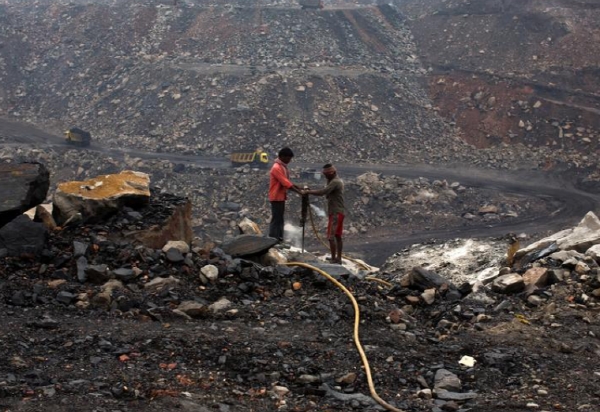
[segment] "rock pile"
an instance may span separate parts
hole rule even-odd
[[[593,1],[557,1],[552,10],[537,2],[517,2],[495,1],[479,2],[410,0],[397,3],[399,8],[405,13],[422,63],[429,71],[429,93],[440,114],[458,127],[464,140],[480,148],[505,147],[505,153],[490,150],[488,157],[478,156],[481,164],[495,164],[497,168],[511,165],[521,153],[528,153],[539,168],[552,169],[567,166],[586,169],[591,179],[598,180],[598,167],[590,153],[598,150],[600,131],[600,118],[598,114],[598,45],[590,35],[599,32],[599,12]],[[528,159],[522,158],[520,162],[525,167]],[[506,41],[496,42],[501,37]]]
[[[233,150],[261,147],[273,155],[283,144],[296,147],[299,158],[319,162],[324,155],[333,161],[460,162],[495,168],[586,168],[590,179],[599,179],[592,152],[598,145],[597,87],[595,43],[588,40],[598,31],[595,5],[562,1],[551,12],[536,3],[510,3],[495,1],[466,5],[460,2],[410,0],[388,5],[352,7],[332,1],[320,12],[301,10],[296,3],[278,2],[255,7],[235,1],[208,6],[192,0],[175,4],[159,1],[97,2],[98,7],[59,2],[44,6],[32,0],[3,4],[1,62],[19,57],[0,74],[7,96],[0,96],[0,112],[16,119],[31,121],[58,134],[75,123],[91,130],[101,145],[224,157]],[[110,33],[112,48],[106,49],[106,32]],[[499,36],[514,39],[498,44],[495,40]]]

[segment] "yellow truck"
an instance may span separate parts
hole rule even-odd
[[[322,0],[299,0],[299,3],[302,9],[323,9],[324,5]]]
[[[85,146],[89,146],[91,141],[91,134],[88,132],[78,128],[74,127],[75,128],[71,128],[65,132],[65,140],[67,144],[70,144],[84,147]]]
[[[253,151],[240,151],[232,152],[230,158],[232,166],[236,167],[244,165],[248,165],[266,168],[269,166],[269,158],[268,154],[260,149]]]

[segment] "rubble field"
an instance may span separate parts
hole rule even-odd
[[[71,226],[52,232],[39,258],[5,256],[0,259],[0,321],[3,326],[0,348],[5,355],[0,361],[0,404],[5,411],[133,411],[137,410],[242,411],[291,410],[295,411],[382,410],[370,397],[365,372],[352,338],[355,312],[347,295],[319,273],[292,263],[304,262],[323,269],[348,288],[356,299],[360,317],[359,335],[371,368],[376,392],[387,402],[404,411],[460,411],[597,410],[600,404],[598,397],[598,299],[600,295],[597,252],[599,220],[591,213],[577,226],[521,249],[510,258],[506,253],[507,239],[461,241],[413,246],[391,256],[380,271],[359,270],[346,258],[343,266],[327,264],[320,254],[294,252],[287,246],[270,250],[280,257],[277,264],[259,256],[233,258],[213,243],[197,240],[154,249],[132,241],[127,234],[158,225],[185,199],[155,193],[149,205],[137,210],[129,208],[96,223]]]

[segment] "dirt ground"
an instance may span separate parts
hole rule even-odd
[[[6,258],[0,261],[0,323],[2,327],[0,369],[0,406],[2,411],[153,411],[176,410],[203,411],[373,411],[381,409],[358,394],[369,395],[366,373],[352,338],[354,313],[350,300],[334,285],[316,272],[300,268],[264,267],[222,273],[215,282],[205,283],[198,275],[199,266],[178,266],[161,260],[161,264],[182,281],[177,287],[151,292],[143,289],[148,279],[145,275],[126,285],[109,310],[93,306],[82,308],[61,299],[61,293],[97,295],[98,285],[74,281],[75,259],[69,259],[71,241],[86,231],[52,237],[55,262],[49,265],[26,259]],[[522,296],[505,296],[487,292],[472,293],[458,302],[439,296],[433,305],[408,305],[407,296],[418,297],[421,292],[400,286],[400,273],[377,273],[393,287],[351,276],[340,279],[358,300],[360,313],[360,339],[369,361],[376,392],[386,401],[405,411],[530,411],[596,411],[600,406],[598,383],[600,378],[598,306],[580,300],[589,280],[571,276],[544,291],[546,303],[538,308],[527,305]],[[418,391],[433,387],[435,371],[445,368],[461,379],[461,394],[476,393],[475,399],[458,402],[433,400]],[[171,310],[189,299],[209,305],[224,298],[231,302],[226,310],[205,312],[195,319],[184,319]],[[458,363],[464,355],[475,358],[474,367],[463,367]],[[224,262],[212,253],[209,261],[221,266]],[[123,246],[120,257],[127,256],[128,246]],[[401,308],[402,323],[394,320]],[[64,267],[56,270],[61,257]]]

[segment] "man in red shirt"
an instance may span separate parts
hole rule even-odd
[[[270,172],[269,200],[271,204],[272,217],[269,228],[269,236],[277,239],[283,242],[284,226],[285,202],[287,198],[287,191],[291,190],[300,194],[302,190],[289,180],[289,173],[287,167],[294,155],[290,148],[286,147],[279,151],[278,156],[273,165]]]

